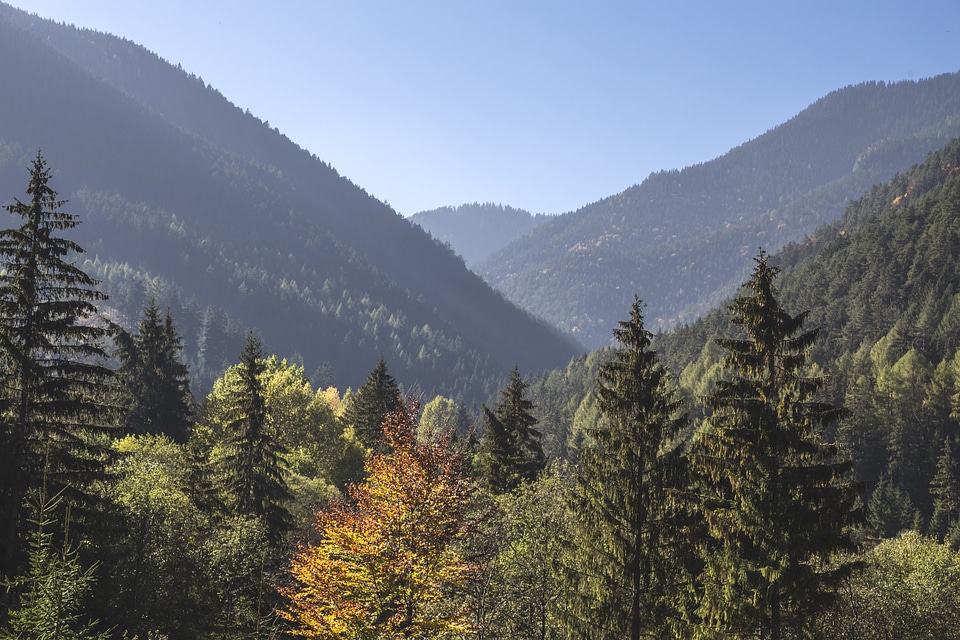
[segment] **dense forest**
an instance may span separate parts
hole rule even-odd
[[[760,249],[744,285],[727,306],[678,331],[656,335],[645,326],[643,301],[635,298],[613,332],[614,346],[571,360],[567,368],[525,378],[516,367],[478,412],[444,395],[406,393],[382,357],[355,392],[313,385],[301,364],[276,357],[250,332],[202,400],[195,398],[177,317],[148,299],[131,330],[113,322],[108,298],[82,266],[90,264],[76,238],[82,222],[55,190],[55,173],[38,153],[31,162],[26,191],[5,206],[14,223],[0,232],[0,414],[2,578],[0,637],[23,638],[720,638],[960,637],[960,374],[956,325],[960,256],[960,144],[958,140],[850,205],[843,218],[773,256]]]
[[[698,301],[730,296],[696,321],[666,329],[647,292],[689,284],[595,252],[623,238],[582,236],[570,262],[570,291],[578,254],[604,260],[603,281],[622,290],[605,321],[604,347],[587,354],[489,289],[453,251],[197,79],[128,41],[38,19],[0,4],[0,84],[11,89],[0,102],[0,541],[0,638],[236,639],[245,638],[479,639],[960,638],[960,139],[952,140],[958,76],[887,86],[869,83],[832,94],[793,121],[709,164],[661,175],[574,215],[541,221],[514,249],[547,232],[560,247],[591,212],[605,212],[624,238],[656,220],[693,230],[685,242],[645,234],[678,255],[697,250],[717,275],[741,274]],[[714,254],[681,213],[709,210],[721,217],[702,222]],[[525,214],[501,207],[466,208],[466,213]],[[866,108],[877,120],[849,122]],[[920,164],[903,163],[935,146]]]
[[[49,22],[0,3],[0,83],[9,88],[0,104],[0,191],[5,199],[22,190],[22,171],[39,147],[57,174],[58,189],[84,221],[75,236],[87,251],[83,268],[102,282],[115,320],[130,329],[151,297],[177,317],[196,388],[206,391],[242,347],[247,328],[255,328],[271,351],[303,364],[316,382],[356,388],[379,357],[387,358],[407,385],[473,402],[486,398],[515,364],[528,371],[562,366],[580,347],[503,299],[465,266],[460,257],[262,121],[230,103],[211,86],[133,43],[113,36]]]
[[[749,259],[760,243],[772,252],[815,231],[820,225],[840,218],[846,205],[871,186],[904,171],[960,133],[960,74],[947,74],[931,79],[890,84],[872,82],[844,88],[825,96],[788,121],[713,160],[679,170],[660,171],[620,193],[551,219],[475,267],[484,278],[518,305],[572,333],[589,349],[609,344],[611,327],[636,292],[646,301],[650,326],[666,329],[695,320],[733,294],[747,274]]]

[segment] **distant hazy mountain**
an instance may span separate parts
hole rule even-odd
[[[27,161],[40,149],[54,172],[53,187],[70,200],[65,210],[81,215],[75,239],[87,250],[84,267],[103,282],[118,318],[133,324],[151,296],[172,309],[186,338],[193,373],[208,380],[239,355],[245,328],[258,329],[268,351],[300,359],[325,382],[357,388],[382,354],[394,375],[407,386],[482,399],[499,385],[516,362],[525,371],[563,365],[578,347],[507,302],[464,266],[460,258],[268,125],[235,106],[210,86],[128,40],[41,20],[0,3],[0,203],[25,197]]]
[[[549,216],[542,214],[534,215],[524,210],[490,203],[482,204],[473,203],[455,207],[446,207],[417,213],[408,218],[427,231],[435,238],[450,245],[454,251],[463,257],[467,265],[472,268],[493,254],[548,220]]]
[[[608,343],[615,322],[624,315],[636,293],[647,303],[647,323],[667,327],[695,319],[729,296],[746,276],[759,245],[771,251],[814,231],[818,225],[838,218],[848,202],[870,187],[923,160],[926,154],[960,134],[960,74],[949,74],[916,82],[868,83],[839,90],[822,98],[789,121],[711,161],[681,170],[654,173],[639,185],[574,212],[552,218],[477,266],[478,272],[513,301],[574,335],[591,348]]]

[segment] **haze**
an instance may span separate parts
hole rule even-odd
[[[202,78],[236,104],[253,112],[402,214],[470,202],[497,202],[539,213],[563,213],[625,189],[653,172],[707,161],[781,123],[833,89],[870,80],[895,81],[928,77],[960,69],[960,10],[954,0],[922,0],[908,5],[898,2],[715,3],[709,2],[346,2],[239,1],[15,0],[11,4],[45,17],[129,38]]]

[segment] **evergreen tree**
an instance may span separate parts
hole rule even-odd
[[[773,282],[779,270],[768,264],[768,256],[761,251],[746,291],[732,302],[733,323],[745,331],[746,339],[722,338],[716,341],[726,352],[725,367],[733,379],[716,383],[718,388],[705,402],[712,412],[707,428],[698,434],[691,458],[703,481],[696,505],[704,520],[707,533],[702,549],[704,565],[699,613],[704,623],[713,630],[776,640],[801,631],[829,598],[831,585],[843,569],[826,570],[818,562],[836,551],[851,546],[848,529],[854,519],[853,507],[858,490],[844,479],[851,465],[835,462],[836,447],[821,441],[821,430],[844,415],[840,408],[813,400],[824,379],[802,375],[808,352],[817,337],[817,330],[802,332],[806,314],[791,316],[777,304]]]
[[[476,464],[488,487],[493,493],[503,493],[513,490],[522,482],[533,480],[545,466],[546,460],[540,441],[541,433],[533,427],[539,422],[532,414],[535,405],[526,396],[528,384],[524,382],[516,365],[510,375],[509,381],[493,411],[484,406],[485,430],[476,459]]]
[[[52,531],[56,522],[49,514],[61,505],[61,495],[48,500],[41,489],[41,495],[33,509],[34,518],[30,521],[35,530],[31,533],[28,569],[25,574],[6,586],[22,591],[19,606],[9,612],[9,629],[0,628],[0,640],[18,640],[26,638],[40,640],[107,640],[112,634],[96,631],[97,622],[83,619],[84,600],[89,596],[95,581],[94,567],[85,569],[80,566],[77,550],[65,539],[61,549],[55,548]],[[69,531],[67,522],[62,529]],[[66,512],[69,519],[69,507]]]
[[[112,372],[103,365],[106,355],[100,343],[110,331],[97,317],[97,304],[106,297],[96,289],[97,282],[67,259],[82,252],[81,246],[59,235],[79,224],[76,216],[60,210],[64,203],[49,185],[50,171],[39,153],[31,164],[27,203],[17,200],[4,208],[22,221],[21,226],[0,230],[0,430],[0,575],[10,577],[18,573],[18,543],[24,519],[24,499],[31,488],[37,489],[45,472],[50,490],[81,506],[90,502],[87,486],[102,475],[108,451],[95,437],[109,433],[115,414],[106,402],[111,394]]]
[[[960,466],[953,454],[951,440],[948,436],[944,441],[941,454],[937,462],[936,473],[931,483],[930,492],[934,496],[933,509],[929,529],[932,536],[942,540],[948,535],[960,516]]]
[[[597,396],[602,419],[586,430],[587,443],[580,451],[571,508],[579,524],[566,568],[570,604],[568,623],[574,638],[611,638],[670,637],[668,595],[676,579],[680,557],[676,527],[678,523],[677,494],[682,485],[684,459],[675,439],[688,420],[680,411],[680,401],[671,386],[667,371],[659,364],[656,353],[649,349],[652,335],[643,325],[641,301],[635,299],[628,321],[620,321],[614,335],[619,344],[612,360],[600,366]]]
[[[384,419],[402,407],[402,402],[398,384],[393,376],[389,374],[385,360],[381,357],[363,385],[358,390],[346,408],[344,418],[346,423],[353,426],[356,437],[366,448],[374,448],[381,437],[381,426]]]
[[[291,525],[291,516],[285,505],[291,496],[284,478],[283,451],[276,434],[267,429],[267,412],[263,388],[260,377],[265,367],[264,354],[259,340],[251,332],[248,336],[246,346],[240,357],[240,384],[233,389],[226,438],[227,454],[224,459],[225,483],[236,515],[261,518],[267,526],[269,539],[275,544]]]
[[[189,375],[187,367],[179,358],[184,346],[169,309],[162,321],[155,300],[151,300],[138,327],[138,334],[134,337],[122,331],[118,337],[121,365],[118,371],[118,376],[123,387],[125,408],[124,427],[129,433],[165,434],[183,443],[192,422],[193,399],[189,386]]]

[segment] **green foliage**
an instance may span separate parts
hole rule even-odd
[[[960,520],[960,466],[953,451],[953,444],[948,437],[944,441],[941,454],[937,461],[936,472],[931,483],[930,491],[934,498],[933,511],[930,522],[929,534],[941,541],[950,534]]]
[[[225,429],[225,454],[222,460],[225,486],[235,515],[243,517],[255,517],[263,519],[269,540],[275,544],[292,525],[291,518],[285,504],[290,498],[284,475],[285,467],[282,455],[285,451],[280,444],[277,433],[270,428],[261,375],[264,370],[264,356],[259,340],[251,333],[240,359],[239,385],[229,390]]]
[[[907,530],[917,528],[921,518],[920,513],[905,490],[898,485],[891,483],[887,478],[883,478],[875,487],[867,504],[868,512],[868,522],[872,530],[881,537],[893,537]]]
[[[345,423],[353,427],[354,434],[364,447],[371,449],[378,445],[381,438],[381,426],[384,419],[399,408],[402,403],[398,384],[393,376],[388,372],[385,360],[381,357],[363,385],[349,401],[343,416]]]
[[[30,536],[29,566],[25,575],[8,583],[6,589],[15,589],[20,595],[20,606],[8,612],[9,628],[0,628],[0,638],[7,640],[55,640],[106,639],[110,637],[110,632],[98,631],[96,621],[84,620],[84,602],[89,596],[95,582],[94,567],[84,569],[80,564],[77,550],[65,539],[61,548],[56,548],[54,544],[52,512],[62,505],[62,495],[48,499],[41,493],[30,522],[35,528]],[[69,520],[69,508],[65,519]]]
[[[124,414],[123,423],[127,433],[163,433],[181,442],[186,441],[193,416],[194,403],[189,384],[189,371],[180,359],[183,343],[169,310],[162,320],[154,299],[144,310],[137,335],[133,336],[121,330],[117,337],[120,365],[117,376],[123,391]]]
[[[942,544],[909,531],[898,538],[886,540],[862,555],[863,567],[854,573],[839,592],[838,602],[828,613],[816,619],[814,637],[824,640],[856,638],[960,639],[960,556],[946,544]]]
[[[464,408],[451,399],[438,395],[424,405],[421,417],[418,426],[418,439],[423,442],[436,440],[443,434],[450,432],[462,435],[467,431],[467,421]]]
[[[62,211],[63,202],[49,184],[51,173],[39,152],[31,164],[27,203],[18,199],[4,208],[15,217],[17,225],[0,231],[0,434],[0,576],[9,577],[17,573],[19,536],[24,518],[24,498],[31,489],[38,490],[42,476],[55,494],[65,490],[65,500],[90,505],[90,484],[101,478],[107,453],[101,439],[110,433],[114,415],[106,400],[111,396],[112,372],[103,365],[106,355],[101,345],[109,331],[98,315],[97,304],[104,299],[93,280],[69,259],[83,252],[79,244],[60,235],[79,225],[76,216]]]
[[[614,333],[618,346],[611,361],[601,364],[596,401],[603,417],[586,431],[590,442],[580,449],[571,506],[576,526],[569,554],[564,560],[568,599],[565,620],[574,638],[629,638],[636,640],[643,636],[668,634],[672,603],[670,599],[684,558],[679,531],[678,492],[684,488],[686,477],[682,452],[675,438],[687,422],[667,373],[650,347],[652,334],[644,328],[641,301],[635,300],[628,320],[620,322]]]
[[[507,387],[502,390],[500,399],[492,411],[485,406],[483,408],[485,428],[474,464],[488,490],[496,494],[506,493],[518,487],[521,483],[533,480],[545,466],[546,460],[540,442],[541,433],[533,427],[539,422],[532,412],[534,408],[533,403],[525,396],[528,385],[520,376],[516,366],[511,373]]]
[[[190,460],[186,447],[162,435],[126,436],[113,444],[119,458],[109,469],[114,480],[109,487],[108,494],[120,520],[112,536],[103,536],[100,541],[104,576],[103,587],[110,601],[108,611],[113,623],[131,633],[142,637],[159,630],[173,637],[198,637],[205,628],[205,619],[212,604],[209,594],[216,569],[210,565],[207,541],[213,529],[214,513],[206,512],[194,501]]]
[[[873,185],[889,180],[960,133],[960,75],[953,73],[918,82],[887,83],[872,82],[846,87],[824,97],[787,122],[713,160],[685,168],[653,173],[640,183],[568,214],[554,217],[476,268],[507,298],[574,335],[590,349],[608,345],[610,323],[636,292],[650,305],[646,312],[651,325],[672,328],[708,312],[734,293],[745,275],[745,261],[759,240],[772,251],[817,232],[819,227],[840,217],[848,203]],[[900,266],[888,260],[878,271],[894,271]],[[897,296],[893,287],[875,292],[883,296]],[[855,278],[844,278],[846,286],[861,287]],[[943,260],[948,254],[931,254],[929,260]],[[806,309],[818,306],[803,300],[797,300]],[[890,307],[878,317],[895,315]],[[840,275],[835,272],[824,283]]]
[[[836,447],[822,442],[823,430],[844,415],[841,409],[814,399],[824,379],[803,375],[807,357],[818,331],[803,331],[805,313],[793,317],[777,304],[773,282],[779,270],[768,264],[769,257],[761,251],[746,289],[730,306],[734,322],[747,337],[716,340],[727,353],[725,367],[733,379],[719,381],[717,390],[705,401],[712,412],[706,429],[699,432],[693,446],[692,463],[702,479],[694,507],[704,519],[707,536],[700,544],[704,565],[698,613],[707,627],[718,632],[748,634],[775,640],[803,630],[826,603],[844,568],[830,570],[821,565],[836,551],[852,547],[849,527],[855,522],[853,509],[858,491],[846,478],[851,464],[835,461]]]
[[[569,471],[562,463],[551,463],[538,478],[496,498],[495,508],[484,521],[484,525],[473,542],[483,568],[473,581],[477,633],[487,638],[544,640],[564,637],[560,616],[563,608],[563,583],[554,568],[555,561],[563,552],[563,543],[571,529],[570,514],[565,503],[570,483]]]

